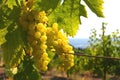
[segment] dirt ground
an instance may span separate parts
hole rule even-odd
[[[42,75],[42,80],[102,80],[100,79],[93,79],[90,74],[82,75],[71,75],[69,79],[67,79],[67,74],[66,76],[65,72],[61,72],[56,70],[57,69],[51,69],[53,70],[49,71],[46,73]],[[0,67],[0,80],[12,80],[12,78],[10,78],[6,77],[5,72],[5,71],[4,67]]]
[[[61,72],[55,69],[53,69],[44,74],[42,74],[42,80],[101,80],[103,79],[99,78],[92,77],[92,73],[91,73],[88,71],[87,71],[83,74],[77,74],[79,73],[72,75],[70,75],[70,78],[67,78],[67,76],[65,72]],[[5,71],[4,67],[0,67],[0,80],[14,80],[11,78],[9,78],[5,76]],[[109,79],[107,80],[120,80],[120,78],[117,78],[113,77]]]
[[[86,71],[85,74],[81,74],[77,73],[78,74],[70,75],[70,76],[68,79],[67,76],[65,72],[61,72],[55,69],[53,69],[49,71],[44,75],[42,76],[42,80],[103,80],[99,78],[93,78],[90,72]]]

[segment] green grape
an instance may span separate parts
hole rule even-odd
[[[47,36],[45,35],[46,36],[41,36],[40,40],[43,42],[47,40]]]
[[[46,13],[44,11],[40,11],[42,12],[39,12],[39,14],[36,19],[40,21],[38,22],[47,23],[48,22],[48,18],[46,17]]]
[[[51,28],[49,26],[47,29],[47,39],[48,37],[47,41],[47,45],[49,49],[56,49],[54,51],[56,52],[58,56],[62,63],[60,67],[61,70],[65,70],[65,71],[71,68],[74,64],[74,52],[72,46],[69,45],[67,37],[62,31],[58,30],[58,24],[56,23],[54,23]],[[50,47],[53,46],[53,48]]]
[[[48,19],[45,15],[42,20],[42,22],[47,23]]]
[[[21,15],[20,22],[23,27],[23,29],[25,28],[26,33],[27,31],[27,36],[26,34],[28,43],[30,45],[32,49],[31,56],[33,56],[34,61],[35,65],[36,66],[38,70],[43,71],[47,70],[47,66],[50,60],[47,53],[46,52],[47,47],[46,42],[47,38],[46,33],[47,29],[46,27],[48,19],[44,11],[40,12],[38,12],[34,10],[30,10],[30,11],[24,13],[22,17]],[[24,23],[27,23],[27,25],[22,24]]]
[[[36,27],[38,31],[42,31],[40,30],[44,27],[43,23],[38,23]]]
[[[43,44],[41,45],[41,49],[47,49],[47,45]]]
[[[10,71],[14,74],[16,74],[18,72],[18,68],[16,67],[14,68],[10,68]]]
[[[37,40],[38,39],[41,37],[41,34],[38,30],[37,32],[35,32],[34,36]]]
[[[23,28],[27,33],[27,40],[29,45],[31,46],[32,50],[31,52],[34,60],[35,66],[36,66],[38,70],[43,71],[47,70],[47,65],[49,64],[50,60],[47,53],[46,52],[47,49],[56,53],[58,56],[61,62],[62,62],[60,68],[63,70],[67,70],[71,68],[74,64],[74,53],[73,49],[69,44],[67,36],[63,32],[58,29],[58,24],[56,23],[53,24],[52,27],[47,26],[48,19],[45,12],[43,10],[42,12],[38,12],[33,10],[29,10],[27,14],[27,12],[21,16],[20,21],[20,22],[23,27]]]
[[[45,58],[49,57],[48,56],[48,54],[47,53],[43,53],[42,57]]]
[[[58,44],[58,41],[54,41],[53,44],[55,46],[59,45]]]
[[[52,30],[58,32],[58,24],[56,23],[54,23],[52,27]]]

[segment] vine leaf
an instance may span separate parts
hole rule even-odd
[[[86,17],[87,18],[88,17],[86,9],[84,5],[82,4],[80,4],[80,16]]]
[[[10,9],[13,9],[13,6],[17,6],[16,1],[17,0],[7,0],[6,3]]]
[[[25,54],[22,48],[23,48],[24,43],[22,37],[21,38],[22,34],[21,36],[21,31],[16,25],[12,24],[8,27],[8,32],[5,37],[6,38],[6,42],[3,44],[1,46],[4,52],[3,51],[3,55],[4,59],[3,57],[5,64],[6,62],[6,66],[11,67],[16,65],[16,62],[17,64],[19,60],[22,60],[24,54]]]
[[[24,62],[23,60],[19,67],[18,69],[19,69],[17,74],[14,75],[14,80],[41,80],[41,76],[37,69],[35,68],[33,59],[29,56],[26,55],[24,59]],[[22,76],[22,77],[21,78],[21,76]]]
[[[103,10],[103,6],[102,5],[104,1],[102,0],[83,0],[91,10],[93,12],[99,17],[104,17],[102,10]]]
[[[4,43],[6,41],[5,37],[8,32],[8,30],[7,30],[9,26],[12,28],[14,26],[10,26],[12,23],[18,23],[19,18],[20,14],[20,8],[18,7],[13,7],[13,8],[11,11],[8,7],[4,6],[1,8],[0,9],[0,45]]]
[[[36,3],[33,5],[33,9],[34,8],[40,11],[41,11],[45,10],[44,11],[52,13],[50,12],[53,11],[55,8],[56,10],[56,8],[60,3],[61,0],[37,0],[33,3]]]
[[[4,55],[3,53],[4,57],[3,55],[4,59],[4,61],[6,64],[6,66],[13,67],[11,66],[16,66],[16,65],[20,59],[21,61],[22,59],[24,54],[25,54],[22,49],[23,47],[23,41],[20,35],[20,30],[18,29],[14,29],[16,30],[10,31],[8,32],[6,36],[6,41],[2,46],[2,48],[4,52],[3,51]],[[13,26],[12,24],[11,26]]]
[[[1,45],[6,41],[5,36],[7,33],[7,28],[5,27],[5,23],[6,19],[5,21],[3,14],[4,16],[4,12],[2,11],[6,11],[1,8],[0,9],[0,45]]]
[[[21,60],[22,59],[24,54],[25,54],[23,50],[24,43],[22,33],[21,26],[19,26],[19,22],[18,24],[20,13],[20,7],[14,6],[12,10],[8,8],[10,7],[7,6],[2,6],[4,7],[0,8],[0,12],[1,10],[0,15],[1,20],[0,24],[1,22],[0,27],[0,37],[2,37],[2,39],[0,39],[4,41],[1,41],[0,42],[1,45],[2,43],[1,47],[3,50],[3,55],[4,59],[3,57],[5,64],[6,62],[6,66],[11,67],[11,66],[15,66],[17,62]]]
[[[6,0],[5,4],[9,7],[7,8],[13,9],[14,6],[19,6],[20,4],[23,0]]]
[[[80,16],[82,16],[87,17],[87,13],[85,7],[81,4],[80,3],[81,0],[64,0],[63,4],[58,6],[55,11],[51,14],[49,15],[49,19],[53,21],[50,21],[50,23],[57,22],[59,24],[59,28],[64,30],[64,33],[65,31],[68,35],[73,36],[76,34],[79,27],[80,22],[81,24]]]
[[[6,38],[5,40],[5,36],[7,33],[6,27],[5,29],[0,29],[0,44],[1,46],[4,42],[5,44]]]

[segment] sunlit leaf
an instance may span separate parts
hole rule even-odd
[[[3,45],[2,43],[2,46],[1,46],[3,50],[3,52],[4,62],[7,64],[5,65],[10,67],[15,65],[19,62],[17,61],[20,60],[23,58],[24,52],[21,51],[24,45],[24,44],[21,34],[21,30],[18,28],[19,27],[14,24],[10,24],[12,25],[9,25],[8,30],[8,32],[5,37],[6,41]]]
[[[17,0],[7,0],[6,3],[10,9],[13,9],[13,6],[17,6],[16,1]]]
[[[1,20],[0,29],[1,31],[0,36],[4,37],[0,40],[4,39],[2,40],[5,40],[4,44],[2,41],[1,45],[2,43],[1,47],[3,51],[4,63],[6,63],[6,66],[10,67],[19,65],[17,63],[21,61],[19,60],[22,60],[24,54],[25,54],[23,50],[24,43],[23,40],[21,28],[19,25],[18,21],[19,21],[20,12],[20,8],[16,6],[16,7],[14,6],[12,10],[10,9],[8,8],[10,7],[4,6],[0,9],[0,12],[1,10],[0,15]],[[2,31],[4,31],[3,34],[2,36]]]
[[[4,43],[6,41],[5,36],[7,33],[6,27],[5,29],[0,29],[0,45]]]
[[[49,20],[50,18],[50,23],[56,22],[59,23],[59,28],[64,30],[64,33],[65,31],[68,35],[73,36],[75,35],[79,27],[78,24],[79,26],[80,20],[80,0],[65,0],[62,5],[59,5],[57,9],[51,14],[50,13]]]
[[[6,6],[2,6],[4,7],[0,8],[0,45],[4,43],[5,41],[5,37],[8,31],[7,29],[8,27],[9,26],[13,23],[17,23],[19,19],[20,13],[20,8],[18,7],[13,7],[13,9],[11,10]],[[12,27],[11,26],[11,28],[12,28]]]
[[[4,13],[2,9],[0,7],[0,45],[3,44],[6,40],[5,41],[5,36],[7,33],[7,28],[5,26],[5,21],[7,20],[5,20],[3,15]]]
[[[104,1],[102,0],[83,0],[92,11],[99,17],[104,17],[102,10],[103,10],[103,5]]]
[[[36,3],[33,5],[33,9],[34,8],[40,11],[40,10],[43,11],[43,10],[47,12],[51,12],[52,11],[59,5],[61,0],[35,0],[34,2]]]
[[[20,5],[23,0],[6,0],[5,3],[8,7],[8,8],[13,9],[13,7],[17,6],[21,6]],[[5,0],[3,0],[3,1],[4,1]]]

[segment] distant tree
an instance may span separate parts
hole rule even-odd
[[[118,47],[120,47],[120,43],[119,39],[120,40],[119,32],[117,29],[117,31],[112,33],[112,34],[107,35],[105,34],[106,30],[105,23],[102,23],[102,32],[99,36],[100,37],[96,37],[98,36],[96,30],[94,28],[92,31],[92,35],[90,37],[90,42],[89,40],[90,45],[91,46],[87,48],[87,53],[90,55],[98,56],[111,57],[118,57],[119,59],[120,55],[120,51]],[[116,60],[112,59],[101,59],[91,58],[93,59],[89,59],[88,62],[87,68],[90,69],[92,69],[94,73],[98,73],[97,74],[102,76],[103,78],[103,80],[106,80],[106,76],[108,73],[111,74],[114,72],[116,74],[119,72],[115,72],[117,67],[117,70],[119,65],[116,64]],[[117,61],[118,63],[120,62],[118,61]]]

